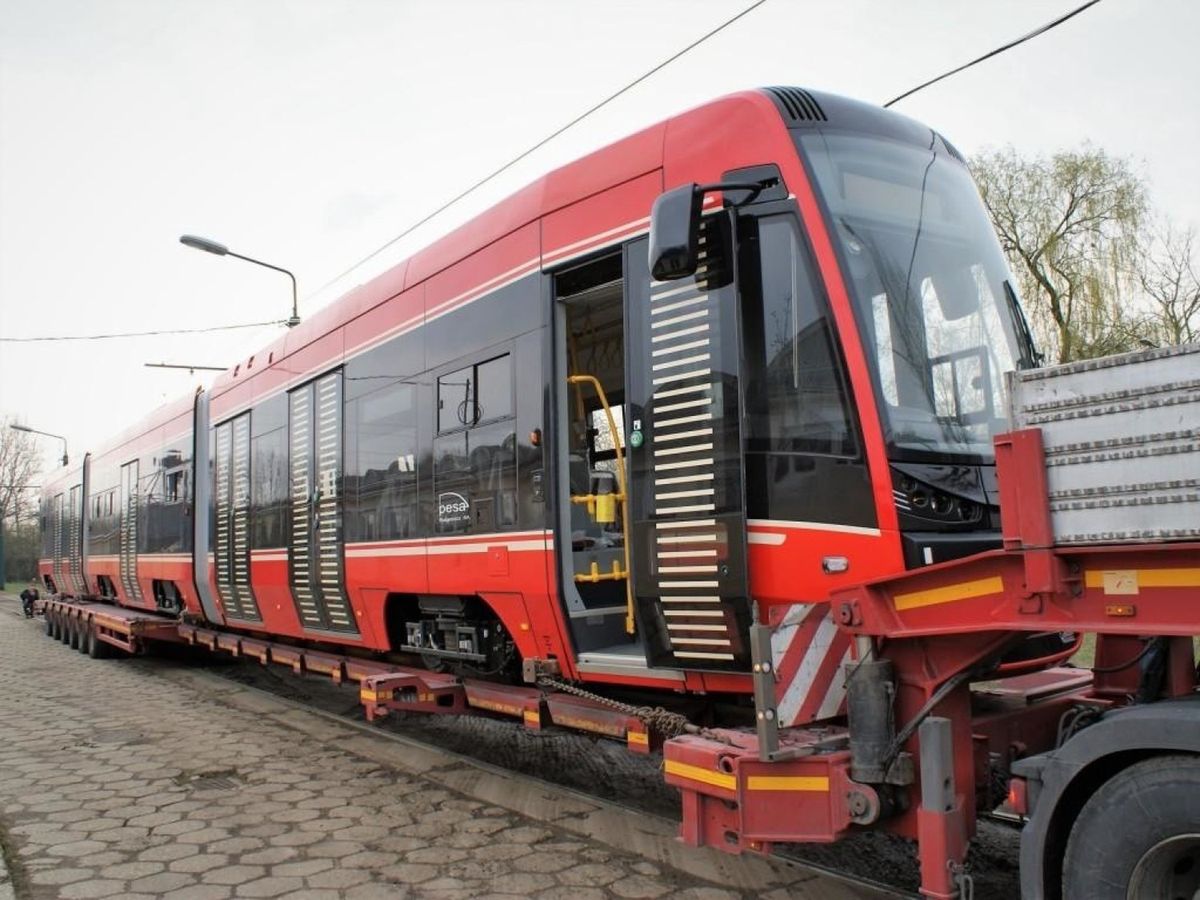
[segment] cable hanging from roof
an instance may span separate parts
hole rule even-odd
[[[146,331],[85,335],[10,337],[0,336],[0,342],[15,343],[104,340],[182,334],[194,334],[244,329],[286,324],[285,320],[271,320],[273,321],[184,329],[170,329]]]
[[[903,93],[882,105],[887,109],[899,101],[911,96],[921,90],[936,83],[1017,46],[1051,30],[1096,4],[1101,0],[1089,0],[1082,5],[1018,38],[990,51],[983,55],[923,83]]]

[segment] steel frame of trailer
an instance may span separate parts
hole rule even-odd
[[[1019,741],[1030,756],[1055,750],[1055,726],[1070,707],[1083,704],[1102,712],[1118,708],[1138,686],[1138,668],[1105,665],[1137,657],[1145,635],[1164,639],[1168,660],[1158,700],[1141,707],[1175,708],[1168,702],[1193,695],[1198,682],[1192,642],[1200,612],[1200,542],[1055,546],[1049,507],[1041,430],[1029,428],[996,438],[997,464],[1002,496],[1004,548],[835,591],[830,604],[841,629],[879,651],[895,668],[896,724],[924,719],[902,745],[909,771],[889,771],[887,780],[912,789],[918,802],[912,810],[888,809],[888,783],[872,784],[851,778],[854,732],[812,727],[779,730],[776,737],[762,724],[772,711],[760,704],[758,733],[727,732],[714,739],[684,734],[664,744],[666,780],[683,792],[683,840],[735,852],[767,852],[775,842],[833,842],[860,825],[883,828],[917,839],[924,896],[952,899],[966,890],[965,855],[975,824],[980,754],[992,746]],[[1053,669],[1006,680],[1006,689],[1020,694],[1024,704],[978,717],[972,714],[970,674],[1012,644],[1013,634],[1057,631],[1097,634],[1097,670]],[[1028,801],[1019,763],[1013,781],[1017,806]],[[1190,748],[1200,753],[1200,730]],[[1042,856],[1023,848],[1023,878],[1026,856]]]
[[[517,719],[532,731],[554,726],[620,740],[633,752],[646,755],[661,748],[662,738],[636,716],[603,703],[558,691],[493,683],[308,648],[180,622],[160,614],[108,604],[50,599],[41,604],[48,624],[81,629],[81,635],[93,631],[98,640],[133,655],[146,651],[150,641],[170,642],[256,660],[263,665],[284,665],[298,675],[326,675],[336,684],[357,683],[368,722],[382,719],[393,711],[467,715],[490,715]]]
[[[276,664],[290,667],[295,674],[325,674],[336,684],[357,682],[367,721],[378,721],[394,711],[465,715],[478,714],[516,718],[532,731],[554,726],[601,735],[625,742],[630,751],[646,754],[661,746],[661,738],[651,733],[645,724],[633,715],[588,699],[554,691],[461,678],[452,675],[348,656],[182,623],[177,630],[182,642],[241,658],[254,658],[264,665]]]
[[[151,641],[179,642],[176,622],[155,614],[105,603],[64,600],[51,598],[41,601],[41,612],[49,624],[80,629],[83,634],[94,633],[98,641],[134,655],[144,652]]]
[[[769,852],[775,842],[835,842],[856,828],[882,828],[917,839],[924,896],[954,898],[964,891],[966,846],[975,829],[981,757],[1007,742],[1020,742],[1030,759],[1055,749],[1054,726],[1071,707],[1083,703],[1100,712],[1117,708],[1137,685],[1137,672],[1103,665],[1105,660],[1129,658],[1147,634],[1166,641],[1168,660],[1159,699],[1169,701],[1195,693],[1197,681],[1190,637],[1196,632],[1196,610],[1185,601],[1200,589],[1200,542],[1056,546],[1047,496],[1042,433],[1032,428],[999,437],[996,444],[1002,499],[1004,548],[835,591],[830,605],[839,627],[862,648],[854,667],[877,651],[894,669],[895,720],[914,725],[902,732],[885,773],[873,782],[855,771],[855,728],[841,726],[773,727],[773,671],[755,664],[757,730],[713,729],[663,740],[630,712],[548,688],[502,685],[321,651],[166,619],[160,615],[101,604],[46,601],[47,616],[95,629],[101,640],[135,653],[151,640],[170,640],[331,678],[336,683],[357,682],[368,721],[398,711],[511,717],[536,730],[552,725],[623,739],[632,752],[647,753],[662,746],[665,780],[682,791],[682,840],[731,852]],[[974,716],[970,681],[1025,633],[1051,631],[1096,632],[1098,668],[1094,675],[1071,669],[1051,669],[1002,680],[998,689],[1022,701],[1012,707]],[[1019,806],[1024,778],[1020,764],[1013,767]]]

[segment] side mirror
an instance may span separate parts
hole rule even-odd
[[[652,278],[659,281],[676,280],[694,275],[698,265],[698,251],[702,204],[705,194],[718,191],[726,193],[726,206],[740,206],[753,201],[768,187],[779,183],[776,177],[773,181],[734,181],[700,185],[693,183],[684,185],[662,194],[655,201],[652,208],[649,243],[649,261]],[[744,196],[738,196],[736,200],[728,196],[728,192],[744,192]]]
[[[698,242],[701,208],[703,195],[695,183],[684,185],[662,194],[655,201],[652,208],[649,241],[649,261],[652,278],[659,281],[674,280],[687,277],[695,273],[698,261]]]

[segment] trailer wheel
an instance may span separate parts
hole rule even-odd
[[[1200,895],[1200,805],[1195,801],[1200,787],[1200,757],[1175,755],[1156,757],[1131,765],[1103,784],[1084,805],[1072,829],[1064,858],[1064,900],[1125,900],[1129,898],[1192,898]]]
[[[100,640],[94,627],[88,631],[87,648],[87,652],[90,658],[95,659],[105,658],[108,654],[108,644]]]

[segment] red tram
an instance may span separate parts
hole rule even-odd
[[[643,131],[543,178],[451,235],[327,307],[218,379],[212,389],[161,410],[47,485],[44,574],[48,587],[251,631],[382,650],[419,649],[426,655],[494,670],[510,658],[554,660],[568,678],[679,690],[749,692],[748,625],[784,605],[804,623],[788,661],[812,673],[785,704],[792,723],[830,715],[841,705],[838,670],[851,651],[820,605],[833,589],[879,575],[997,545],[990,438],[1003,422],[1002,375],[1026,355],[1002,256],[960,156],[937,134],[898,115],[842,99],[782,87],[724,98]],[[650,207],[666,187],[721,182],[751,182],[757,189],[705,193],[706,267],[685,280],[657,282],[646,263]],[[617,477],[617,449],[629,458],[626,504]]]
[[[829,603],[869,581],[930,571],[913,599],[921,635],[937,634],[946,564],[1002,547],[993,438],[1010,427],[1006,378],[1038,360],[1000,248],[962,157],[939,133],[890,111],[798,88],[770,88],[722,98],[647,129],[551,173],[384,274],[350,292],[187,399],[164,408],[45,483],[41,574],[49,591],[168,614],[190,624],[347,652],[418,655],[429,668],[502,679],[543,672],[599,690],[656,690],[708,697],[758,720],[758,743],[741,763],[725,744],[683,743],[667,753],[666,774],[685,791],[685,837],[737,849],[763,849],[773,840],[833,840],[854,825],[885,821],[902,833],[940,839],[928,891],[951,897],[944,861],[962,862],[950,830],[966,841],[987,764],[1011,737],[1000,722],[973,736],[966,694],[938,693],[985,656],[1006,677],[1041,671],[1072,654],[1078,641],[1069,622],[1008,624],[950,670],[930,664],[937,639],[897,644],[898,716],[955,710],[953,773],[965,793],[952,830],[934,828],[886,784],[897,776],[885,765],[874,776],[878,790],[850,791],[848,753],[815,774],[763,775],[780,759],[778,731],[837,720],[846,712],[848,663],[870,673],[879,648],[910,626],[861,601]],[[797,790],[821,792],[820,810],[799,826],[774,821]],[[815,730],[795,756],[833,746]],[[880,721],[893,717],[879,680]],[[1010,582],[980,577],[990,593]]]

